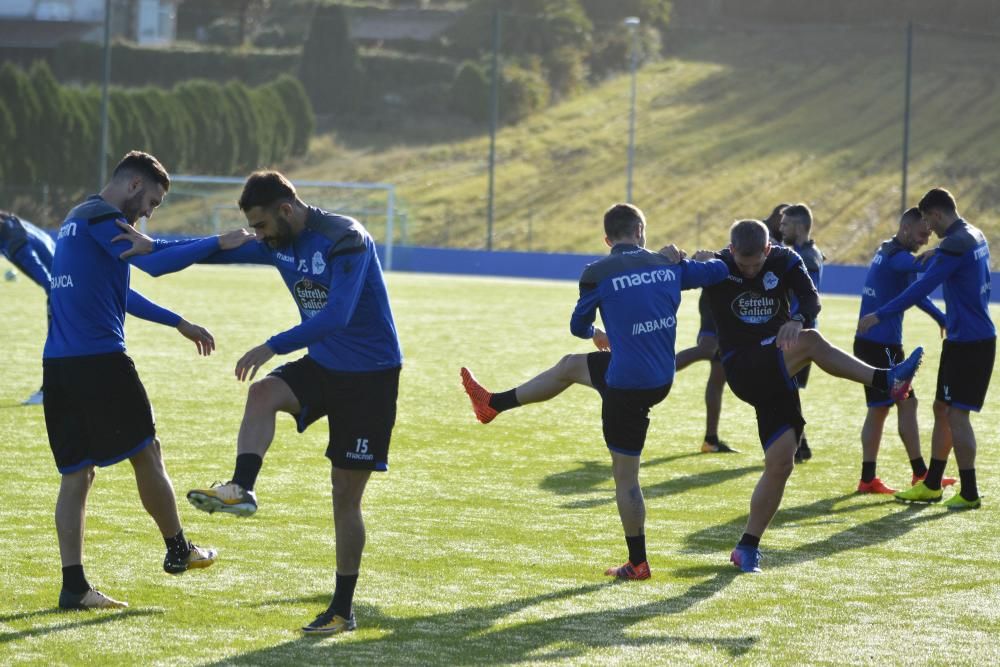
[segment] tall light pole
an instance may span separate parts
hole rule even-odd
[[[625,18],[623,24],[629,28],[631,36],[631,89],[629,119],[629,130],[627,172],[627,202],[631,203],[633,199],[633,171],[635,144],[636,107],[636,86],[638,59],[638,47],[637,40],[640,18],[632,16]]]
[[[107,149],[109,129],[109,119],[108,115],[110,74],[111,70],[111,46],[110,41],[112,4],[111,0],[105,0],[103,46],[103,68],[101,106],[101,122],[98,171],[100,179],[97,188],[98,193],[104,186],[107,176]]]

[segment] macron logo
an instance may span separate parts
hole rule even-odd
[[[629,274],[612,278],[612,284],[615,291],[644,284],[649,284],[667,282],[673,282],[676,278],[674,272],[670,270],[661,269],[637,273]]]
[[[988,257],[989,253],[988,246],[984,245],[974,251],[974,259],[979,260]]]

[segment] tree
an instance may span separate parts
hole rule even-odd
[[[315,110],[320,113],[357,112],[365,107],[364,71],[358,52],[357,46],[350,38],[345,10],[337,5],[321,5],[316,9],[303,50],[299,76],[309,95]]]

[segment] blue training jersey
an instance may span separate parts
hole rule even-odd
[[[914,305],[943,283],[943,292],[946,308],[946,328],[948,341],[969,342],[995,338],[996,331],[989,313],[989,301],[991,289],[990,255],[987,241],[981,231],[960,218],[949,227],[929,264],[926,272],[897,297],[874,311],[880,320],[901,312]]]
[[[163,309],[129,289],[131,263],[153,275],[160,275],[181,269],[219,249],[217,236],[180,244],[157,241],[152,254],[119,259],[119,255],[131,247],[128,241],[111,241],[122,232],[116,222],[125,222],[124,214],[97,195],[93,195],[70,211],[61,227],[56,240],[56,251],[52,261],[49,296],[51,317],[43,358],[86,356],[125,351],[125,312],[173,326],[180,322],[180,317]]]
[[[48,292],[50,288],[50,276],[49,272],[55,249],[55,241],[48,233],[14,215],[2,215],[0,219],[0,251],[13,265]]]
[[[305,347],[315,361],[329,370],[347,372],[365,372],[395,368],[402,364],[402,354],[374,241],[365,228],[357,220],[309,207],[305,228],[289,246],[274,249],[264,243],[251,241],[234,250],[219,252],[202,261],[206,263],[252,263],[273,265],[278,269],[300,312],[301,324],[270,338],[266,343],[276,354],[286,354]]]
[[[871,263],[865,279],[860,309],[861,316],[873,312],[899,295],[916,280],[918,272],[923,272],[928,265],[919,261],[894,237],[880,245]],[[863,334],[856,334],[858,338],[886,345],[902,345],[903,311],[880,318],[879,323]],[[933,304],[929,296],[925,296],[915,304],[930,316],[943,328],[946,323],[945,314]]]
[[[722,261],[697,262],[686,260],[671,265],[664,256],[632,244],[616,244],[609,255],[587,266],[580,280],[580,297],[571,318],[571,333],[582,338],[593,338],[594,332],[593,323],[599,310],[612,348],[611,361],[605,378],[609,387],[625,389],[647,389],[671,384],[675,373],[676,314],[683,290],[714,284],[725,279],[729,270]]]

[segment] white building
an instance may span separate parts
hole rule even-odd
[[[146,45],[173,43],[176,37],[176,10],[180,0],[112,0],[113,33]],[[104,23],[105,0],[0,0],[0,21],[21,21],[32,22],[39,21],[96,25]]]

